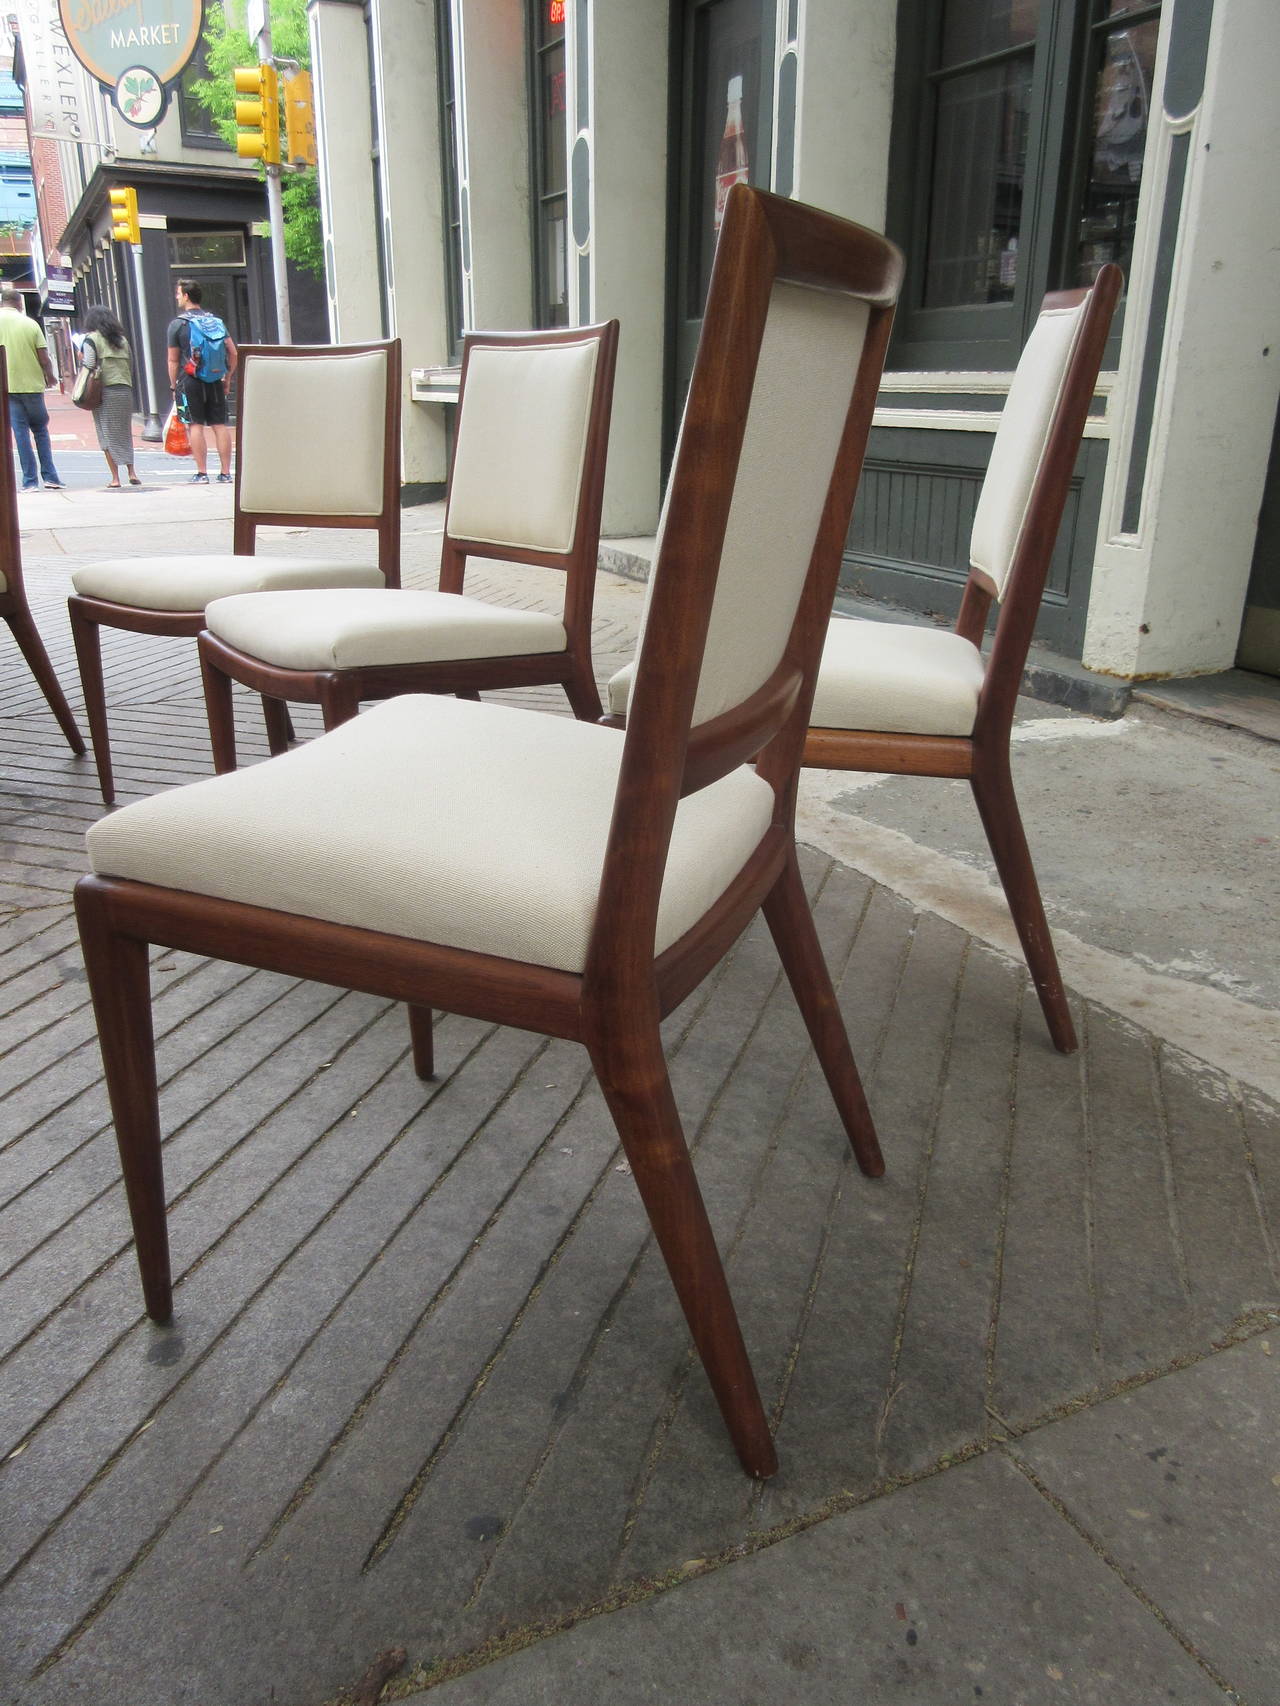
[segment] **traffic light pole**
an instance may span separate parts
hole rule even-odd
[[[286,267],[280,165],[266,164],[265,169],[273,276],[279,340],[282,344],[292,344],[291,320]],[[269,17],[266,16],[257,38],[259,64],[274,64]]]
[[[149,320],[145,290],[141,243],[133,243],[131,247],[135,291],[141,334],[144,373],[147,395],[147,408],[141,435],[144,442],[159,442],[162,438],[162,429],[159,416],[158,399],[149,331]]]

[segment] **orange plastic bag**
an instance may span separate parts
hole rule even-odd
[[[165,428],[164,439],[164,449],[167,454],[177,457],[185,457],[190,455],[190,443],[186,424],[180,417],[175,404],[171,409]]]

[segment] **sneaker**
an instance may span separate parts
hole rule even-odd
[[[66,488],[61,481],[50,481],[46,480],[44,484],[44,489],[49,490],[61,491]]]
[[[209,484],[209,479],[207,473],[201,472],[197,472],[191,476],[191,483],[198,483]]]
[[[216,477],[216,483],[223,484],[229,484],[233,483],[233,477],[231,473],[221,472]]]
[[[38,482],[24,482],[22,486],[22,491],[35,491],[39,490],[39,486]]]

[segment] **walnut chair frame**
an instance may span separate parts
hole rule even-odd
[[[326,731],[355,716],[362,701],[384,699],[408,692],[439,692],[475,699],[480,690],[561,684],[577,718],[598,720],[602,710],[592,664],[592,618],[619,327],[615,320],[593,326],[521,333],[469,333],[464,341],[457,427],[450,462],[450,504],[446,511],[438,584],[441,593],[463,594],[467,560],[471,556],[561,569],[566,580],[562,620],[567,642],[563,650],[360,665],[321,670],[293,669],[270,663],[206,628],[198,637],[215,770],[220,774],[237,768],[232,682],[251,688],[265,700],[319,704]],[[453,477],[467,426],[467,382],[473,356],[479,350],[522,352],[595,344],[596,348],[572,537],[567,549],[552,549],[469,536],[452,525]],[[276,756],[288,748],[285,730],[277,718],[268,725],[269,750]],[[290,605],[310,595],[300,590],[278,600],[280,630],[287,633]],[[489,477],[501,482],[503,469],[494,466]]]
[[[1001,595],[992,576],[976,566],[969,571],[954,632],[977,648],[981,643],[993,600],[1000,599],[998,616],[978,695],[976,717],[968,736],[894,732],[826,726],[809,729],[803,760],[807,767],[969,780],[1054,1047],[1067,1054],[1077,1047],[1076,1035],[1015,794],[1010,767],[1010,734],[1023,672],[1115,308],[1123,283],[1119,268],[1108,263],[1088,290],[1052,293],[1044,297],[1041,314],[1083,307],[1026,500]]]
[[[798,869],[793,828],[797,783],[822,639],[828,621],[902,271],[901,255],[883,238],[841,220],[740,185],[729,197],[664,517],[629,723],[625,733],[517,708],[425,697],[396,699],[279,759],[141,801],[100,821],[89,834],[95,874],[82,879],[75,895],[148,1313],[163,1322],[173,1308],[148,979],[149,942],[378,994],[408,1004],[415,1069],[430,1076],[433,1007],[582,1042],[588,1050],[722,1415],[744,1469],[760,1478],[775,1472],[775,1449],[685,1141],[664,1058],[658,1023],[696,987],[762,908],[859,1165],[868,1176],[884,1171],[880,1151]],[[599,867],[592,866],[583,952],[574,971],[285,911],[139,878],[161,831],[176,848],[173,806],[199,810],[263,789],[269,817],[280,818],[280,778],[306,776],[311,808],[333,819],[334,795],[312,780],[331,754],[370,751],[411,712],[417,753],[446,720],[470,777],[477,766],[461,730],[500,720],[535,744],[554,738],[604,756]],[[723,837],[725,787],[751,793],[748,852],[728,866],[727,886],[662,946],[664,888],[686,808],[711,800],[711,837]],[[760,478],[798,424],[807,439],[790,457],[799,479],[762,492]],[[751,541],[760,509],[779,511],[787,561]],[[764,637],[748,663],[736,641],[735,615]],[[500,856],[524,873],[518,820]],[[809,365],[797,373],[787,335],[799,323]],[[815,377],[825,396],[823,423],[813,430]],[[428,797],[420,805],[424,824],[450,805]],[[370,846],[362,869],[378,881],[379,846]],[[430,867],[421,870],[422,894],[435,896]],[[416,867],[418,832],[407,842]]]
[[[254,557],[259,526],[334,528],[372,530],[377,536],[377,565],[387,586],[400,585],[400,425],[402,360],[400,339],[374,343],[318,346],[245,345],[239,350],[238,377],[242,402],[241,445],[244,441],[243,401],[255,363],[267,358],[304,362],[385,351],[387,359],[386,393],[382,424],[383,448],[380,505],[376,513],[359,515],[272,508],[246,508],[242,503],[243,455],[235,458],[232,556]],[[68,607],[103,802],[113,804],[115,794],[99,630],[104,627],[161,636],[197,637],[205,626],[204,608],[188,610],[156,609],[78,593],[69,598]],[[287,707],[264,698],[263,710],[271,736],[278,743],[288,740],[289,728]],[[296,423],[291,430],[314,434],[318,423]],[[324,424],[325,430],[340,433],[344,428],[340,417]]]
[[[0,615],[8,624],[16,642],[73,753],[82,757],[87,750],[30,611],[24,584],[14,461],[7,451],[0,458]],[[7,352],[0,348],[0,422],[8,425]]]

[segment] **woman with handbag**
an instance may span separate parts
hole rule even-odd
[[[95,305],[88,310],[84,322],[86,334],[82,350],[84,364],[101,376],[101,403],[93,412],[97,438],[111,475],[107,490],[120,489],[120,467],[126,467],[130,485],[141,485],[134,464],[133,429],[133,393],[130,349],[122,326],[106,307]]]

